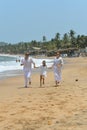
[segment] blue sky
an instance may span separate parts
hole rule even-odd
[[[76,33],[76,35],[81,34],[79,35],[85,34],[83,35],[87,35],[87,0],[0,0],[0,41],[2,41],[10,43],[17,43],[23,41],[29,41],[29,42],[33,40],[40,41],[42,41],[42,37],[45,35],[48,41],[49,40],[55,37],[55,35],[57,32],[61,34],[61,37],[64,33],[68,33],[72,28]]]

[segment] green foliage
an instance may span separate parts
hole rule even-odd
[[[48,42],[46,36],[41,37],[43,38],[42,42],[38,42],[35,40],[30,41],[32,42],[22,42],[15,44],[9,44],[4,42],[0,42],[0,53],[4,53],[17,54],[23,54],[27,51],[28,51],[34,54],[36,54],[38,53],[34,51],[38,51],[33,49],[35,48],[32,47],[40,48],[40,51],[44,52],[56,50],[60,49],[75,48],[83,48],[87,47],[87,36],[82,35],[78,35],[76,36],[74,31],[72,30],[71,29],[69,33],[65,33],[61,39],[60,37],[60,33],[56,33],[55,37],[53,38],[49,41]]]
[[[8,44],[9,43],[1,42],[0,41],[0,46],[4,46]]]

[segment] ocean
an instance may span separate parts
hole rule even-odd
[[[0,54],[0,80],[3,79],[14,76],[21,75],[23,74],[22,69],[23,71],[23,66],[20,66],[20,62],[16,62],[16,60],[21,60],[22,57],[14,55],[6,55]],[[34,61],[36,65],[36,66],[40,66],[42,62],[42,60],[45,60],[47,64],[48,68],[49,67],[52,65],[53,61],[53,59],[46,59],[48,58],[44,59],[43,57],[38,59],[36,58],[32,58]]]

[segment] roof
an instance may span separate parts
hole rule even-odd
[[[42,48],[35,47],[31,47],[35,50],[40,50]]]

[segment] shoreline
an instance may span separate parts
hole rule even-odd
[[[0,74],[0,80],[4,78],[5,80],[7,76],[7,78],[12,76],[12,77],[17,75],[21,75],[22,73],[23,67],[19,65],[21,64],[18,62],[17,64],[15,59],[15,61],[13,60],[11,64],[9,60],[9,62],[7,61],[5,66],[5,63],[6,62],[2,61],[1,64],[0,68],[1,67],[2,68]],[[34,58],[38,58],[36,59],[34,59],[36,63],[36,65],[37,65],[42,63],[38,63],[41,62],[42,59],[40,59],[41,57],[31,57]],[[50,60],[50,57],[49,59],[45,57],[42,57],[45,59]],[[5,54],[7,55],[2,54],[4,55],[2,56],[6,56],[6,57],[10,55]],[[49,60],[48,62],[47,64],[50,65]],[[9,57],[13,57],[13,55],[12,55]],[[39,62],[38,60],[39,58],[40,60]],[[9,65],[12,64],[12,66]],[[3,62],[4,62],[4,64],[2,63]],[[16,57],[15,55],[14,57]],[[11,70],[10,68],[11,66]],[[35,71],[34,69],[33,71]],[[14,63],[13,64],[13,62],[14,62]],[[7,68],[6,69],[6,67],[7,67]],[[38,61],[38,62],[37,62],[37,61]]]
[[[9,70],[2,72],[0,72],[0,82],[2,80],[9,79],[13,77],[13,78],[25,75],[23,74],[23,70],[13,70],[7,71]],[[35,70],[33,67],[32,71],[32,75],[36,73],[39,74],[40,73],[39,70],[40,72],[39,68],[35,68]],[[52,70],[47,69],[48,72]],[[9,73],[9,74],[8,75],[8,73]]]
[[[12,70],[8,70],[1,72],[0,73],[0,80],[2,80],[12,77],[20,76],[23,75],[23,69],[21,68],[22,69]],[[63,68],[64,68],[65,64],[72,64],[73,63],[73,59],[78,59],[78,58],[79,57],[74,58],[75,57],[71,58],[63,58],[64,62]],[[39,70],[40,69],[36,68],[34,69],[33,67],[32,71],[33,73],[37,72],[38,74]],[[49,59],[53,59],[55,57],[50,57]],[[43,57],[43,59],[47,59],[45,58],[47,57]],[[80,57],[79,58],[83,58],[82,59],[84,58]],[[83,63],[78,63],[81,64]],[[34,56],[33,58],[35,58]],[[39,56],[38,58],[40,58]],[[48,56],[47,58],[48,60]],[[37,57],[36,56],[36,58],[37,58]],[[72,62],[71,63],[71,61],[72,61]]]
[[[23,75],[23,69],[21,68],[22,69],[12,70],[7,70],[0,72],[0,80],[7,79],[5,78],[10,78],[12,76],[13,77]],[[87,57],[75,57],[69,58],[65,57],[64,59],[63,57],[64,62],[63,69],[66,63],[67,64],[72,64],[73,62],[73,58],[76,62],[77,59],[86,59]],[[34,68],[36,69],[33,68],[32,72],[33,70],[33,74],[34,72],[38,72],[38,69]],[[48,57],[43,57],[43,59],[48,59]],[[49,57],[49,59],[53,59],[55,57]],[[41,58],[39,57],[32,57],[35,58]],[[83,64],[81,62],[78,64]],[[76,63],[75,62],[75,64],[76,64]]]
[[[23,75],[23,74],[22,70],[8,70],[10,71],[6,70],[8,71],[0,72],[0,80],[8,79],[9,78],[19,76]]]

